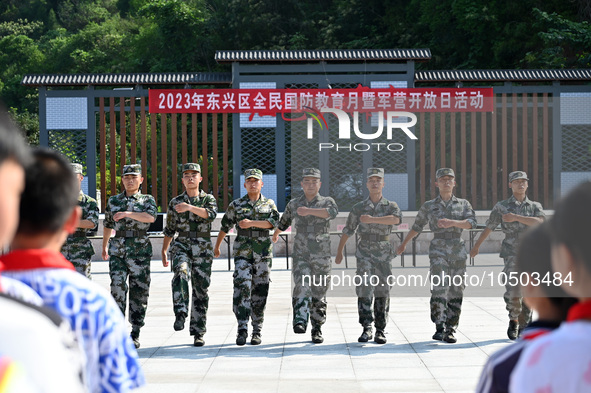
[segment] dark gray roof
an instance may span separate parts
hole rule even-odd
[[[429,49],[378,49],[374,50],[366,49],[341,49],[337,50],[248,50],[226,51],[216,51],[215,59],[218,63],[233,62],[299,62],[322,61],[332,62],[341,61],[405,61],[409,60],[426,61],[431,59],[431,53]]]
[[[473,82],[516,81],[578,81],[591,80],[591,69],[549,69],[545,70],[540,69],[536,70],[465,70],[467,71],[455,70],[421,71],[415,72],[415,82],[452,82],[469,81]]]
[[[22,84],[28,86],[61,86],[92,85],[126,86],[135,85],[173,85],[196,84],[230,84],[232,80],[231,73],[130,73],[128,74],[54,74],[50,75],[42,74],[25,75],[22,80]]]

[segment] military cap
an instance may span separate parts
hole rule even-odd
[[[319,169],[313,168],[306,168],[304,169],[303,170],[302,177],[310,177],[319,178],[321,177],[321,173]]]
[[[195,163],[186,163],[182,165],[182,173],[184,173],[186,171],[196,171],[201,173],[201,168],[199,164]]]
[[[123,176],[128,175],[141,175],[141,165],[139,164],[133,164],[129,165],[125,165],[123,168]]]
[[[368,168],[367,173],[367,177],[377,176],[381,178],[384,178],[384,169],[382,168]]]
[[[449,168],[441,168],[436,171],[436,178],[438,179],[445,176],[451,176],[455,178],[455,174],[453,169]]]
[[[522,171],[514,171],[509,174],[509,182],[511,182],[515,180],[522,179],[529,180],[527,176],[526,172]]]
[[[83,168],[81,164],[75,163],[71,163],[71,165],[72,169],[75,174],[79,174],[83,175]]]
[[[257,169],[246,169],[244,173],[245,179],[251,178],[262,179],[263,174],[261,170]]]

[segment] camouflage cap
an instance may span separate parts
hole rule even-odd
[[[257,169],[246,169],[244,173],[245,179],[251,178],[252,177],[258,179],[262,179],[263,174],[261,170]]]
[[[201,173],[201,168],[199,164],[195,163],[186,163],[182,165],[182,173],[184,173],[186,171],[196,171],[200,173]]]
[[[75,163],[71,163],[71,167],[72,169],[75,174],[79,174],[83,175],[83,168],[81,164]]]
[[[319,169],[315,168],[305,168],[302,173],[302,177],[310,177],[319,178],[321,177],[321,173]]]
[[[522,171],[514,171],[509,174],[509,182],[511,182],[515,180],[522,179],[529,180],[527,176],[526,172]]]
[[[445,176],[450,176],[455,178],[455,174],[453,169],[449,168],[441,168],[436,171],[436,178],[438,179]]]
[[[384,169],[382,168],[368,168],[367,173],[367,177],[377,176],[381,178],[384,178]]]
[[[123,168],[122,176],[129,175],[141,175],[141,165],[139,164],[133,164],[129,165],[125,165]]]

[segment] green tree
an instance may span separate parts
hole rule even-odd
[[[587,21],[578,22],[570,20],[555,13],[550,14],[534,8],[534,14],[538,25],[542,28],[538,35],[543,44],[539,47],[527,53],[521,62],[525,67],[532,68],[587,68],[591,67],[591,24]]]

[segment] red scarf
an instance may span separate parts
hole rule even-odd
[[[73,266],[61,253],[45,249],[30,249],[26,250],[16,250],[0,257],[0,262],[4,265],[2,270],[10,271],[29,270],[43,268],[59,268],[75,270]]]
[[[571,322],[578,320],[591,320],[591,301],[584,302],[580,302],[573,305],[569,310],[567,318],[567,321]]]

